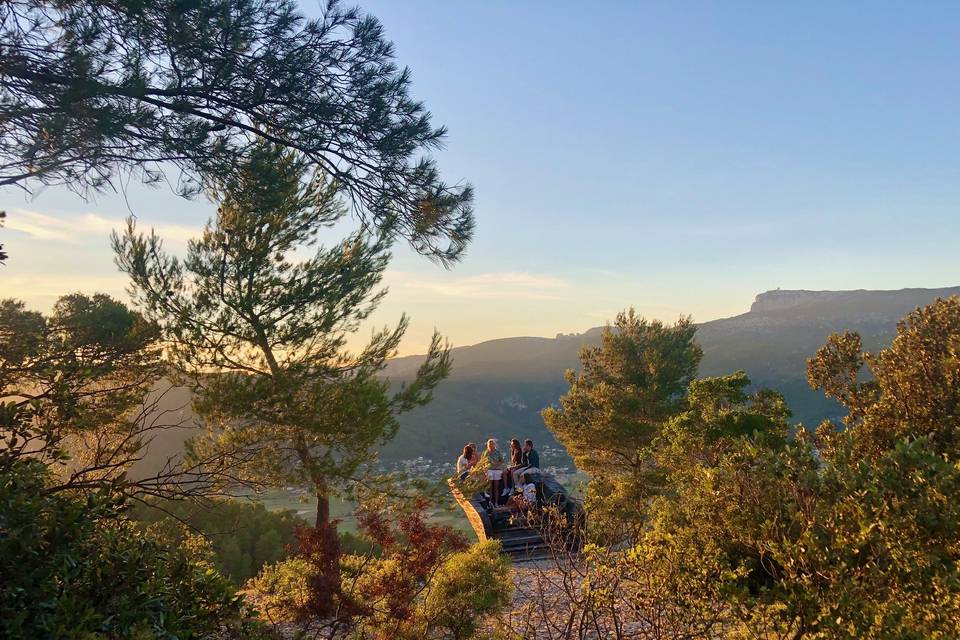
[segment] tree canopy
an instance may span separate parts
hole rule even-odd
[[[898,324],[897,333],[890,347],[876,354],[864,353],[860,336],[852,332],[833,335],[808,363],[808,379],[811,386],[838,400],[848,412],[843,421],[848,430],[840,433],[837,424],[827,421],[817,431],[821,447],[827,455],[838,438],[852,438],[859,454],[868,457],[888,450],[903,438],[929,436],[940,450],[954,460],[960,459],[960,298],[953,297],[939,300],[911,313]],[[870,375],[864,377],[864,368]]]
[[[170,368],[161,356],[159,326],[105,294],[72,294],[60,297],[49,315],[27,310],[22,302],[12,299],[0,300],[0,433],[4,437],[0,449],[0,470],[25,457],[51,464],[49,477],[57,480],[50,491],[105,488],[136,498],[202,496],[217,492],[221,478],[232,475],[229,451],[194,457],[189,464],[174,456],[152,471],[128,475],[143,458],[151,441],[163,432],[183,428],[183,417],[178,410],[160,408],[171,385],[164,379]]]
[[[195,409],[209,428],[205,437],[195,440],[193,451],[241,450],[242,473],[282,486],[293,484],[311,487],[318,498],[317,525],[329,525],[328,500],[330,493],[356,479],[374,460],[376,447],[396,435],[396,414],[429,401],[432,388],[450,371],[449,351],[436,336],[415,379],[395,392],[379,373],[396,352],[408,322],[403,316],[395,327],[374,332],[368,345],[355,354],[345,348],[346,340],[372,312],[386,291],[377,289],[389,256],[389,238],[360,231],[329,247],[319,246],[311,257],[301,258],[301,253],[316,244],[319,231],[346,216],[338,185],[322,172],[311,172],[306,159],[277,145],[262,142],[252,149],[237,171],[210,193],[220,207],[200,238],[190,242],[184,261],[164,253],[160,237],[140,235],[131,223],[125,234],[113,236],[119,266],[132,278],[134,296],[162,332],[171,362],[196,392]]]
[[[779,394],[765,390],[750,391],[750,380],[742,373],[691,381],[679,409],[659,426],[648,451],[661,476],[658,493],[638,501],[634,494],[612,491],[606,497],[623,511],[641,510],[643,526],[633,528],[613,546],[603,544],[611,529],[624,526],[624,520],[611,520],[605,512],[588,511],[587,520],[599,517],[599,526],[587,527],[597,542],[563,571],[564,583],[597,596],[570,600],[559,619],[587,618],[594,625],[581,638],[628,630],[622,637],[783,638],[955,638],[960,634],[960,508],[955,498],[960,488],[960,457],[956,449],[960,395],[957,355],[960,344],[960,298],[950,298],[916,310],[905,316],[890,347],[875,354],[863,354],[858,334],[835,334],[809,362],[809,381],[848,407],[843,429],[828,421],[813,435],[800,425],[789,425],[790,413]],[[646,357],[636,351],[628,358],[640,369]],[[597,476],[590,485],[608,483],[607,477]],[[873,376],[862,380],[865,363]]]
[[[605,492],[607,504],[618,511],[634,511],[656,485],[651,446],[661,427],[683,407],[687,387],[694,377],[702,355],[700,347],[693,340],[696,329],[688,317],[671,326],[639,317],[631,310],[618,314],[614,325],[604,328],[600,346],[584,348],[580,354],[581,370],[565,372],[570,389],[560,399],[559,405],[543,410],[544,422],[572,456],[577,467],[595,478],[590,484],[591,497],[598,498]]]
[[[138,459],[150,425],[145,424],[144,397],[164,371],[156,343],[158,328],[120,302],[100,293],[93,296],[74,294],[61,297],[48,315],[26,310],[24,303],[12,299],[0,300],[0,400],[5,408],[2,428],[7,438],[3,455],[10,460],[25,456],[62,463],[64,486],[97,485],[123,473]]]
[[[296,152],[337,181],[357,216],[368,224],[405,236],[416,250],[444,263],[458,260],[472,233],[472,189],[467,185],[451,186],[442,181],[430,153],[441,146],[446,129],[433,125],[425,105],[409,96],[411,73],[394,61],[394,48],[377,19],[331,1],[318,19],[305,19],[292,0],[122,0],[118,2],[14,0],[0,6],[0,185],[64,184],[83,193],[115,185],[118,173],[134,171],[149,183],[160,180],[171,166],[177,170],[176,190],[188,196],[233,173],[250,147],[264,140]]]
[[[220,499],[200,502],[184,500],[172,500],[150,501],[138,504],[130,511],[130,517],[148,530],[151,536],[174,548],[186,545],[199,534],[209,541],[211,552],[210,563],[237,585],[243,585],[246,580],[256,575],[264,564],[275,562],[287,556],[287,548],[293,548],[296,541],[294,534],[298,521],[294,511],[270,512],[262,504],[234,499]]]

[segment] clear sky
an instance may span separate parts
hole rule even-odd
[[[384,324],[405,311],[413,317],[404,353],[420,352],[435,326],[459,346],[504,336],[568,333],[598,325],[631,304],[646,316],[670,319],[689,313],[698,321],[742,313],[758,292],[779,287],[814,289],[932,287],[960,285],[960,4],[956,3],[564,2],[477,2],[366,0],[360,6],[381,18],[402,62],[413,69],[414,92],[451,131],[439,162],[447,180],[469,180],[476,188],[477,235],[463,262],[449,272],[399,247],[386,282],[392,290],[375,320]],[[15,296],[42,310],[63,292],[100,290],[123,296],[124,282],[113,266],[107,235],[130,210],[179,245],[214,211],[209,202],[186,202],[165,191],[131,187],[125,195],[104,195],[86,203],[66,191],[50,189],[29,200],[15,190],[0,191],[0,205],[11,217],[0,234],[12,257],[0,271],[0,296]]]

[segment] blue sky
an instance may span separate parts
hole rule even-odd
[[[550,335],[595,327],[631,304],[647,316],[671,319],[688,312],[701,321],[744,312],[757,293],[777,287],[819,289],[930,287],[960,285],[960,37],[960,3],[622,3],[377,1],[360,5],[382,20],[402,62],[413,69],[414,92],[451,131],[439,161],[447,179],[472,181],[477,191],[478,233],[463,262],[448,272],[400,247],[386,279],[392,291],[375,320],[383,324],[406,310],[413,318],[405,352],[419,351],[435,325],[457,345],[510,335]],[[44,309],[61,290],[105,290],[122,296],[123,284],[113,267],[105,232],[130,210],[181,244],[214,210],[207,202],[184,202],[166,192],[130,187],[126,197],[105,195],[86,203],[61,190],[48,190],[30,201],[14,191],[0,192],[0,206],[11,214],[9,228],[0,232],[13,256],[0,275],[0,295],[21,297]]]

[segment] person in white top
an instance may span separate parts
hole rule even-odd
[[[509,498],[508,505],[519,510],[527,510],[536,507],[537,503],[536,486],[532,483],[528,483],[522,487],[522,493],[513,495]]]
[[[476,462],[476,458],[474,448],[472,444],[468,444],[464,446],[461,456],[457,460],[456,465],[458,476],[461,481],[465,479]]]
[[[533,483],[529,483],[523,486],[523,498],[531,505],[535,505],[537,501],[536,492],[536,487]]]

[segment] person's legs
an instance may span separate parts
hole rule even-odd
[[[523,478],[524,474],[528,472],[530,468],[526,466],[519,466],[513,473],[513,479],[514,485],[518,487],[522,487],[525,483]]]
[[[513,471],[516,467],[511,466],[504,470],[503,479],[505,490],[509,492],[512,492],[515,485],[513,481]]]
[[[500,470],[494,470],[492,469],[487,471],[491,484],[491,498],[495,504],[499,504],[500,492],[500,486],[502,471]]]

